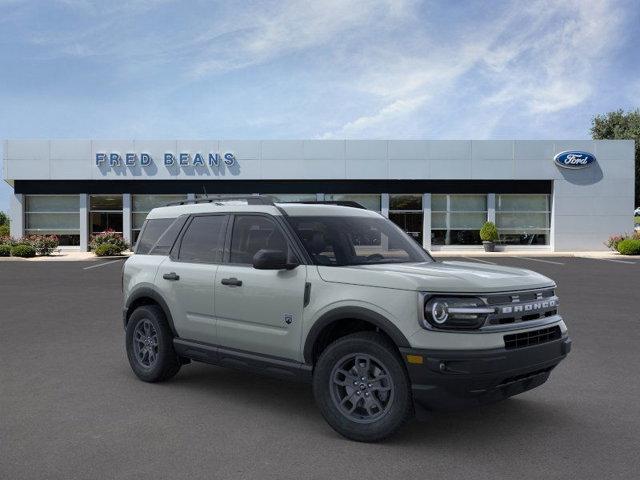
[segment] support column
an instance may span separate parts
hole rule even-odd
[[[132,243],[132,196],[128,193],[124,193],[123,196],[123,238],[130,246]]]
[[[495,224],[496,220],[496,195],[493,193],[489,193],[487,197],[487,221],[491,222]]]
[[[24,205],[25,199],[23,194],[12,194],[10,201],[10,237],[17,239],[24,237],[25,214]]]
[[[80,194],[79,203],[79,223],[80,245],[80,251],[88,251],[89,249],[89,194]]]
[[[431,248],[431,193],[425,193],[422,197],[423,219],[423,248],[430,250]]]
[[[381,213],[385,218],[389,218],[390,194],[386,193],[382,193],[384,194],[381,194]]]

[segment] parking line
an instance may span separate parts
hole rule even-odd
[[[621,260],[604,258],[588,257],[581,257],[584,258],[591,258],[597,260],[607,261],[611,262],[627,264],[635,265],[637,263],[635,262]]]
[[[480,262],[493,265],[497,265],[496,263],[487,261],[485,260],[469,257],[461,257],[473,261]]]
[[[118,262],[122,261],[122,259],[117,259],[119,260],[114,260],[86,267],[82,268],[85,270],[96,268],[104,266]]]
[[[539,262],[552,264],[559,265],[565,265],[565,263],[547,260],[535,258],[527,257],[523,257],[517,256],[519,257],[511,257],[514,258],[519,258],[527,260],[535,261]]]

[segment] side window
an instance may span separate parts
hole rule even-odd
[[[261,249],[281,250],[287,253],[288,249],[287,241],[279,226],[272,220],[264,216],[252,215],[237,215],[234,222],[231,241],[230,263],[245,264],[252,264],[254,255]]]
[[[137,243],[135,253],[138,254],[148,254],[160,237],[175,220],[175,218],[162,218],[160,219],[151,219],[146,221],[139,239]]]
[[[149,253],[151,255],[169,255],[170,252],[181,230],[188,219],[188,215],[182,215],[175,220],[160,237]]]
[[[209,215],[207,216],[198,216],[194,217],[188,226],[181,240],[178,255],[178,261],[200,263],[220,263],[222,259],[222,255],[226,230],[226,226],[228,217],[224,215]]]

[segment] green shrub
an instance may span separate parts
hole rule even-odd
[[[13,246],[10,251],[11,255],[17,257],[30,258],[35,256],[36,252],[35,248],[31,245],[27,244],[18,244]]]
[[[640,239],[627,238],[618,243],[617,248],[618,252],[623,255],[640,255]]]
[[[90,246],[91,250],[95,251],[100,245],[105,244],[109,244],[115,246],[119,248],[118,254],[125,250],[129,249],[129,246],[124,240],[121,235],[110,230],[94,235],[91,239]]]
[[[496,225],[492,222],[485,222],[480,231],[480,237],[482,241],[492,242],[496,242],[499,238],[498,231]]]
[[[0,257],[6,257],[10,256],[11,252],[11,246],[6,244],[0,244]]]
[[[25,242],[33,246],[39,255],[50,255],[53,251],[53,250],[59,246],[59,241],[57,235],[29,235],[25,240]]]
[[[4,225],[0,225],[0,238],[8,237],[10,234],[10,226],[7,224],[2,224]]]
[[[96,256],[116,256],[121,254],[123,250],[122,246],[108,243],[102,243],[96,247],[95,252]]]

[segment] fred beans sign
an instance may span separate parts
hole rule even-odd
[[[231,167],[235,166],[237,162],[235,155],[231,152],[221,153],[217,152],[195,153],[179,152],[181,153],[166,152],[158,162],[167,167],[220,167],[224,166]],[[154,165],[157,161],[149,153],[127,153],[123,154],[112,152],[98,152],[95,156],[95,165],[101,168],[134,167],[138,166],[147,167]]]

